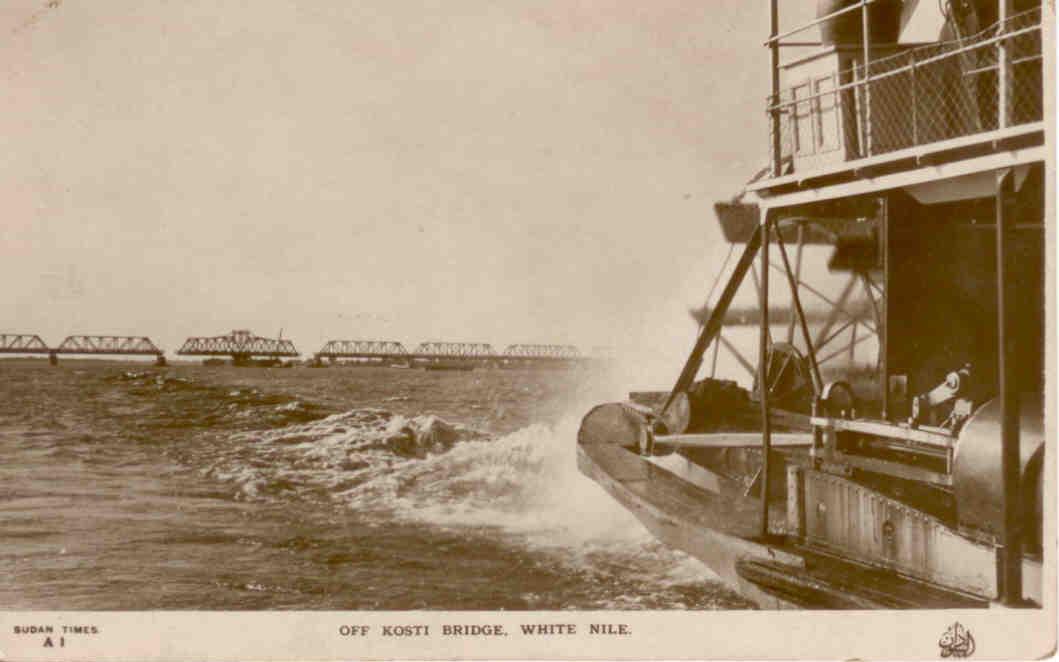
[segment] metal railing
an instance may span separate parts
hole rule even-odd
[[[771,171],[774,177],[837,163],[862,159],[980,134],[1002,131],[1043,120],[1041,10],[1037,8],[1008,18],[983,31],[962,39],[919,47],[877,59],[862,57],[849,68],[780,91],[770,98],[766,108],[770,118],[769,144]]]

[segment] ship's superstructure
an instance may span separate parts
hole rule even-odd
[[[1040,604],[1044,465],[1045,194],[1048,186],[1042,28],[1051,13],[1038,2],[855,0],[820,1],[816,20],[788,29],[779,24],[779,0],[771,0],[771,93],[766,101],[768,164],[735,200],[715,205],[726,239],[744,247],[724,289],[703,315],[701,334],[671,393],[597,408],[586,416],[579,438],[579,464],[660,536],[703,560],[762,606],[858,607]],[[716,379],[696,380],[709,350],[739,351],[724,339],[725,314],[750,273],[761,311],[757,362],[738,357],[755,374],[752,394]],[[848,280],[838,295],[821,292],[802,271],[804,247],[833,245],[827,268]],[[780,333],[770,316],[771,272],[792,312]],[[807,299],[827,301],[832,313],[813,330],[805,314]],[[852,358],[865,347],[875,347],[873,360],[857,368]]]

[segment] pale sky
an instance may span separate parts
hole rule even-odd
[[[282,330],[307,355],[332,338],[475,341],[612,345],[632,352],[665,344],[667,354],[684,355],[695,330],[685,310],[700,303],[726,250],[710,205],[733,194],[766,161],[767,139],[763,101],[768,92],[767,3],[742,0],[505,0],[360,0],[355,2],[180,0],[66,0],[49,10],[44,0],[8,0],[0,13],[0,75],[2,79],[0,194],[4,210],[0,248],[0,332],[40,333],[52,345],[75,332],[148,335],[171,353],[190,335],[217,335],[242,327],[270,337]]]

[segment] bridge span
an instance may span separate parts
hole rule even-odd
[[[156,364],[162,366],[166,365],[164,351],[160,349],[147,336],[89,335],[69,335],[57,347],[51,348],[37,334],[0,334],[0,354],[41,355],[48,355],[50,363],[57,364],[59,355],[109,356],[156,356]]]
[[[230,334],[210,337],[189,337],[176,354],[186,356],[231,357],[236,365],[248,365],[256,359],[264,359],[275,364],[282,357],[296,357],[300,355],[291,340],[265,338],[255,335],[248,330],[233,330]]]
[[[0,334],[0,354],[50,354],[52,351],[39,335],[33,334]]]

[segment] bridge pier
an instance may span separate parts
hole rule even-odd
[[[156,358],[155,365],[159,367],[167,367],[167,360],[163,354],[159,354]]]
[[[50,351],[49,354],[49,364],[53,366],[58,366],[58,357],[56,351]]]

